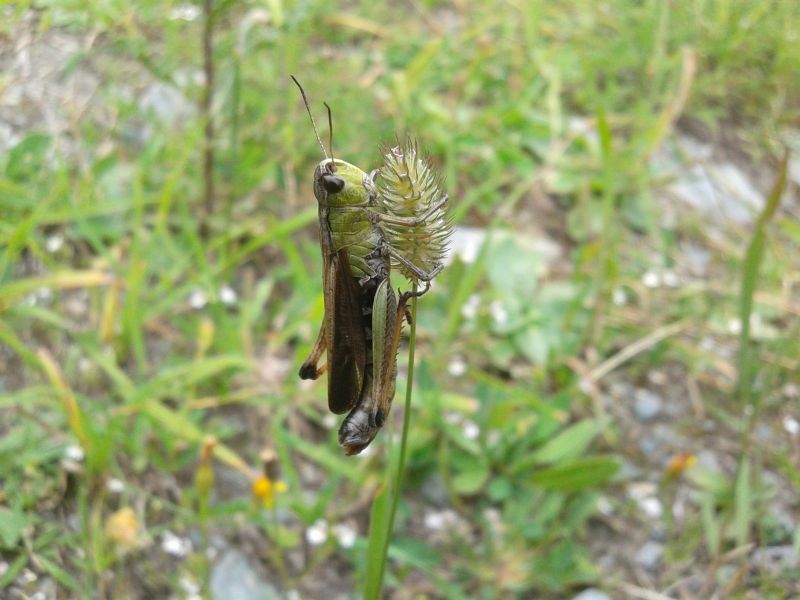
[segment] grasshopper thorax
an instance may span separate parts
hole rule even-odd
[[[354,165],[343,160],[326,158],[317,165],[314,175],[314,194],[320,205],[332,207],[357,206],[367,204],[369,200],[369,194],[366,182],[371,181],[365,172]]]

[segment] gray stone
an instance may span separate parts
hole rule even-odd
[[[449,504],[449,500],[446,486],[439,473],[435,473],[428,476],[423,482],[420,490],[424,499],[430,504],[437,507],[443,507]]]
[[[655,172],[675,175],[675,180],[668,188],[669,198],[675,198],[702,213],[717,224],[723,224],[729,220],[741,225],[751,224],[764,202],[764,194],[759,191],[746,173],[732,162],[715,161],[710,146],[688,136],[678,136],[674,147],[662,147],[654,156],[651,165]]]
[[[638,388],[634,395],[634,412],[637,418],[642,421],[648,421],[657,417],[661,412],[663,403],[660,397],[650,390],[643,388]]]
[[[571,600],[611,600],[610,596],[603,592],[595,588],[588,588],[577,595]]]
[[[773,546],[756,549],[753,554],[752,561],[761,568],[773,572],[779,572],[788,569],[796,569],[800,567],[800,554],[797,553],[792,545],[784,545],[780,546]]]
[[[664,550],[663,544],[650,540],[643,545],[638,551],[636,555],[636,560],[644,569],[652,570],[656,568],[660,562],[663,556]]]
[[[270,583],[264,580],[252,567],[242,553],[232,549],[228,549],[213,566],[210,581],[211,594],[214,600],[278,600],[281,596],[277,589]]]
[[[716,455],[712,451],[706,450],[701,450],[697,452],[697,464],[702,467],[710,471],[717,473],[721,472],[721,467]]]
[[[194,111],[193,107],[183,94],[172,86],[161,82],[152,83],[142,94],[139,103],[141,109],[145,112],[150,112],[163,123],[170,124],[187,119]]]

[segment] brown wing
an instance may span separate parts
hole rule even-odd
[[[328,398],[329,410],[337,415],[351,410],[359,399],[364,380],[366,361],[366,335],[361,320],[362,316],[360,303],[361,289],[357,280],[351,274],[347,249],[342,249],[330,258],[326,274],[326,335],[328,343]]]

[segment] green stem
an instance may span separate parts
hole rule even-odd
[[[388,558],[388,550],[391,540],[402,481],[404,473],[411,408],[411,401],[413,386],[415,351],[415,334],[417,297],[413,295],[411,301],[411,318],[409,338],[408,372],[404,408],[402,433],[396,472],[391,489],[391,508],[383,546],[378,589],[382,590],[385,571]],[[416,283],[412,289],[413,294],[417,292]]]

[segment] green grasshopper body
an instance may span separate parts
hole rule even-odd
[[[348,455],[357,454],[369,445],[386,420],[395,392],[397,352],[404,318],[410,319],[406,301],[427,292],[429,286],[420,292],[406,292],[397,297],[390,281],[392,265],[398,266],[408,277],[428,283],[442,268],[439,259],[450,228],[441,213],[448,196],[439,193],[438,182],[422,160],[418,160],[416,146],[407,145],[407,161],[399,146],[388,151],[381,191],[376,184],[377,170],[370,174],[343,160],[328,158],[319,136],[302,86],[293,78],[300,90],[320,145],[327,157],[315,169],[313,186],[318,205],[321,250],[323,259],[324,318],[315,345],[298,372],[301,379],[315,379],[328,370],[328,407],[335,415],[350,411],[339,429],[339,441]],[[323,352],[327,354],[327,365],[318,367]],[[403,246],[411,250],[408,257],[400,250]]]
[[[370,443],[386,420],[395,391],[396,355],[405,303],[400,308],[390,282],[390,260],[374,209],[375,195],[371,176],[345,161],[326,159],[317,166],[314,177],[314,190],[319,206],[320,241],[323,260],[323,282],[325,314],[317,341],[310,355],[300,368],[300,378],[315,379],[326,369],[317,366],[323,352],[327,349],[328,391],[329,410],[337,414],[351,411],[339,430],[339,441],[348,454],[357,454]]]

